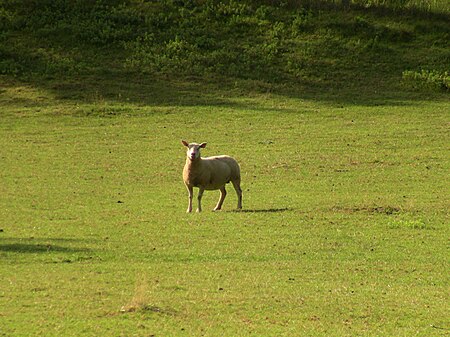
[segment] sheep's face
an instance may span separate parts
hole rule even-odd
[[[200,149],[206,147],[206,143],[196,144],[198,143],[192,143],[188,144],[187,142],[183,141],[182,140],[183,146],[184,144],[187,148],[187,157],[192,161],[197,159],[200,158]]]

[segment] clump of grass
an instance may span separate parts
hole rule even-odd
[[[124,314],[129,313],[157,313],[172,316],[176,314],[175,310],[169,308],[165,308],[158,306],[150,304],[151,300],[149,296],[148,281],[146,275],[142,275],[137,278],[136,282],[133,296],[129,303],[121,307],[120,312]]]
[[[395,219],[389,222],[389,227],[393,229],[400,229],[404,228],[405,229],[416,229],[420,230],[427,229],[432,229],[432,227],[423,220],[421,219]]]
[[[121,307],[120,312],[125,313],[151,310],[152,311],[159,311],[154,309],[160,309],[149,305],[148,288],[148,284],[146,275],[142,275],[137,278],[134,293],[132,298],[129,303]]]

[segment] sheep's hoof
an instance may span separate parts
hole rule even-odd
[[[186,213],[191,213],[192,211],[192,209],[187,209]]]
[[[217,208],[217,207],[212,210],[214,211],[220,211],[221,209],[221,207]]]
[[[201,212],[201,209],[197,209],[196,212],[199,213]]]

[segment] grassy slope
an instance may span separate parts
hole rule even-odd
[[[274,67],[269,78],[255,79],[210,73],[190,79],[161,74],[137,75],[102,53],[102,47],[68,49],[85,62],[70,76],[28,58],[17,61],[23,67],[19,78],[2,76],[0,140],[1,174],[0,249],[2,282],[0,286],[0,335],[208,335],[302,335],[439,336],[446,332],[448,293],[448,196],[448,97],[441,93],[411,91],[399,85],[402,70],[424,64],[435,70],[446,53],[439,44],[445,32],[435,20],[428,34],[412,28],[431,23],[426,18],[406,16],[400,20],[356,10],[344,13],[322,9],[313,21],[307,42],[320,44],[306,60],[318,59],[301,72],[301,78],[287,84],[276,79],[282,68]],[[223,213],[209,213],[219,195],[206,192],[202,215],[184,215],[187,200],[180,176],[184,155],[179,138],[209,141],[205,155],[227,152],[240,160],[243,172],[245,212],[230,212],[237,199],[229,192]],[[338,24],[362,15],[372,15],[364,20],[381,25],[398,25],[416,31],[413,39],[399,43],[385,42],[391,52],[361,53],[353,62],[328,53],[343,29]],[[17,41],[37,41],[28,31],[11,33]],[[70,42],[53,40],[53,50],[58,52]],[[125,61],[128,51],[118,48],[118,56]],[[425,52],[433,40],[436,54]],[[26,67],[36,66],[33,75]],[[383,55],[381,63],[372,62]]]
[[[298,6],[276,7],[257,5],[253,2],[232,2],[228,5],[207,3],[200,6],[178,6],[169,1],[145,3],[137,2],[129,6],[84,4],[82,0],[67,5],[32,3],[28,7],[5,5],[0,22],[5,28],[1,38],[0,57],[0,73],[14,75],[66,97],[75,91],[80,95],[74,99],[90,99],[96,92],[109,99],[122,87],[117,78],[139,79],[132,91],[134,99],[153,102],[139,86],[153,84],[159,78],[163,83],[172,78],[192,80],[197,79],[203,84],[205,79],[220,88],[229,90],[236,86],[254,90],[274,90],[295,95],[310,93],[317,99],[333,96],[366,104],[374,97],[391,98],[394,94],[404,98],[405,90],[400,85],[403,71],[424,69],[441,74],[448,70],[449,59],[448,44],[448,14],[416,13],[407,10],[369,9],[354,8],[346,10],[323,3],[303,8]],[[174,87],[168,87],[166,94],[172,94]]]

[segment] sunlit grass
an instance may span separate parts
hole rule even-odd
[[[7,335],[208,335],[341,335],[436,335],[447,328],[446,307],[448,217],[446,187],[448,156],[444,149],[448,139],[446,102],[412,101],[381,106],[341,105],[269,94],[252,97],[223,97],[220,105],[148,106],[112,102],[107,98],[76,104],[43,94],[46,104],[41,105],[34,93],[42,89],[27,88],[23,95],[31,100],[27,108],[19,108],[13,100],[22,89],[12,86],[2,93],[3,115],[0,134],[2,166],[0,233],[1,275],[1,332]],[[243,171],[244,211],[234,212],[236,196],[229,192],[222,212],[212,212],[219,193],[205,191],[203,214],[185,214],[188,197],[180,177],[185,155],[179,141],[184,138],[194,141],[209,141],[204,156],[226,153],[238,158]]]

